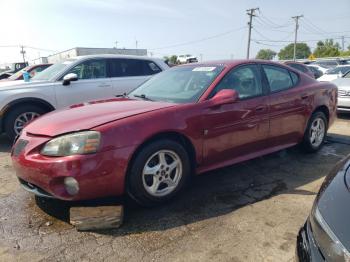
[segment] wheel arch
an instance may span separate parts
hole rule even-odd
[[[324,105],[322,105],[317,107],[316,107],[312,113],[313,115],[316,112],[320,112],[324,113],[327,119],[327,126],[329,123],[330,113],[328,107]]]
[[[29,97],[27,98],[22,98],[14,100],[7,104],[0,112],[1,121],[0,126],[0,130],[4,131],[4,124],[6,120],[6,118],[9,112],[15,108],[15,107],[25,105],[34,105],[39,106],[45,110],[47,112],[49,112],[55,110],[55,107],[50,103],[45,100],[38,98],[33,97]]]
[[[195,170],[196,166],[196,151],[194,146],[190,139],[188,137],[181,133],[176,131],[164,131],[166,132],[161,132],[153,135],[149,137],[134,150],[128,164],[126,172],[125,188],[127,189],[128,183],[128,177],[131,166],[135,159],[135,158],[140,151],[147,145],[155,141],[162,139],[169,139],[176,142],[180,143],[185,149],[188,152],[190,160],[191,168],[191,174],[193,174]]]

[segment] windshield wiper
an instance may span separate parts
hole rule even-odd
[[[140,98],[144,100],[150,101],[154,101],[153,100],[145,96],[147,95],[143,94],[139,95],[137,94],[133,94],[134,97]]]
[[[128,98],[128,95],[125,93],[124,93],[120,95],[115,95],[115,97],[124,97]]]

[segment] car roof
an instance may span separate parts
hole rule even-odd
[[[252,59],[238,59],[236,60],[217,60],[200,62],[196,63],[192,63],[180,65],[178,66],[182,66],[197,65],[197,66],[204,65],[219,65],[229,67],[233,67],[241,64],[252,63],[261,63],[275,65],[280,66],[284,66],[284,65],[278,62],[270,61],[271,60]]]
[[[71,59],[83,60],[84,59],[103,58],[124,58],[130,59],[149,60],[153,60],[164,61],[160,58],[156,58],[145,56],[128,55],[114,54],[97,54],[93,55],[90,55],[78,56],[70,58]],[[68,58],[67,60],[69,60]]]

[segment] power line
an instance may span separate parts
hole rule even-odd
[[[225,35],[227,35],[231,33],[239,31],[245,28],[246,28],[246,26],[242,26],[244,27],[241,27],[231,30],[221,33],[211,36],[199,39],[186,42],[176,44],[167,46],[160,47],[154,48],[149,48],[149,50],[158,50],[165,49],[182,46],[193,44],[206,41],[209,40],[224,36]]]

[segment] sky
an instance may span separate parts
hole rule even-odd
[[[0,23],[1,27],[0,46],[0,64],[22,60],[19,45],[25,46],[27,60],[33,59],[75,47],[115,47],[116,43],[118,48],[135,48],[137,40],[139,48],[147,48],[149,54],[159,58],[168,55],[192,54],[206,60],[240,58],[246,58],[248,31],[247,23],[249,19],[246,9],[260,7],[253,19],[253,24],[251,48],[251,57],[254,57],[260,48],[269,48],[278,52],[281,48],[294,40],[294,31],[295,23],[291,16],[304,15],[300,20],[300,25],[298,33],[298,40],[307,42],[311,48],[315,47],[318,40],[323,40],[327,38],[336,38],[341,45],[341,36],[345,36],[345,47],[350,46],[350,0],[339,0],[335,1],[323,0],[216,0],[146,0],[11,0],[0,0]]]

